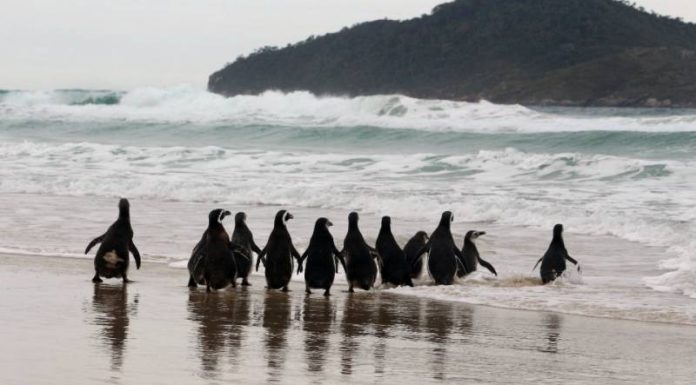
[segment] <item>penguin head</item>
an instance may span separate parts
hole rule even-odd
[[[554,237],[558,237],[562,236],[563,230],[563,225],[561,224],[556,224],[554,227],[553,231],[553,235]]]
[[[451,211],[446,211],[442,213],[440,224],[441,226],[445,226],[449,228],[454,219],[454,217]]]
[[[329,219],[322,217],[321,217],[316,220],[315,225],[315,230],[317,229],[321,229],[325,228],[327,229],[332,226],[333,226],[333,224]]]
[[[383,216],[381,222],[382,227],[385,228],[389,228],[391,224],[391,218],[388,216]]]
[[[348,217],[349,228],[350,227],[357,227],[359,218],[359,216],[357,212],[351,212]]]
[[[128,217],[129,215],[129,211],[130,205],[128,199],[124,198],[121,198],[118,205],[119,209],[119,215],[122,217]]]
[[[240,224],[245,223],[245,222],[247,218],[246,214],[243,212],[237,212],[235,216],[235,222],[236,224]]]
[[[484,231],[475,231],[473,230],[466,233],[465,240],[469,240],[473,242],[479,237],[486,234],[486,232]]]
[[[286,226],[286,224],[289,220],[294,218],[292,214],[291,214],[286,210],[281,210],[277,212],[275,219],[275,226]]]
[[[224,218],[232,214],[228,211],[223,209],[214,209],[216,210],[212,210],[209,214],[209,225],[221,224]]]
[[[413,236],[421,242],[426,242],[430,239],[429,238],[428,234],[424,231],[419,231]]]

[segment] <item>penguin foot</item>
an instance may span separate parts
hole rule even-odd
[[[197,288],[197,284],[196,283],[192,277],[190,277],[189,281],[187,286],[190,288]]]
[[[329,297],[330,295],[330,289],[328,289],[324,292],[323,296],[324,294],[324,297]]]
[[[244,278],[241,284],[243,286],[251,286],[251,285],[246,278]]]
[[[282,288],[282,292],[288,292],[290,291],[287,286],[285,286]]]
[[[94,274],[96,275],[92,278],[92,282],[95,283],[99,283],[103,282],[101,278],[100,278],[98,274]]]
[[[348,292],[350,293],[354,293],[354,290],[352,285],[350,286],[349,287]]]

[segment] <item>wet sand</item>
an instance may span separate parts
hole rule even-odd
[[[9,384],[168,384],[354,383],[358,384],[525,383],[603,384],[612,383],[691,384],[696,373],[696,327],[690,326],[602,319],[541,312],[517,311],[424,299],[377,291],[347,294],[343,285],[335,285],[331,299],[325,299],[319,292],[307,297],[300,282],[293,282],[290,293],[266,292],[260,279],[254,276],[251,288],[230,289],[208,295],[202,289],[188,291],[186,271],[162,264],[144,263],[142,270],[130,272],[133,283],[124,288],[119,281],[111,280],[99,285],[91,284],[91,260],[62,258],[0,255],[0,329],[3,335],[0,350],[0,383]]]

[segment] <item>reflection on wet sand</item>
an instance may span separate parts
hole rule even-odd
[[[123,365],[123,360],[125,347],[128,334],[129,320],[129,313],[137,311],[138,297],[136,294],[132,305],[128,304],[127,286],[123,285],[117,285],[95,284],[92,301],[92,308],[94,315],[93,323],[100,327],[99,333],[99,337],[109,350],[111,358],[111,367],[112,371],[120,371]]]
[[[360,344],[357,339],[362,336],[368,335],[372,320],[372,316],[376,310],[374,304],[367,300],[363,300],[364,296],[361,292],[360,294],[347,295],[344,303],[341,321],[341,328],[342,340],[340,348],[341,356],[341,373],[345,375],[350,375],[353,373],[354,359],[354,355],[360,355]]]
[[[280,382],[282,379],[288,344],[287,337],[287,331],[291,324],[291,297],[286,293],[274,291],[269,291],[265,293],[264,301],[263,320],[263,327],[266,333],[264,339],[266,350],[268,366],[269,381],[274,382]]]
[[[305,333],[304,339],[305,355],[308,371],[314,373],[323,371],[326,358],[330,349],[329,342],[331,327],[336,315],[334,304],[325,298],[321,298],[306,296],[303,303],[302,319],[303,329]]]
[[[229,358],[233,366],[237,366],[237,358],[243,342],[245,331],[244,327],[249,321],[249,297],[242,291],[235,293],[222,291],[210,294],[200,291],[190,291],[188,305],[189,319],[197,323],[198,327],[198,351],[200,355],[202,369],[205,377],[215,377],[219,371],[219,361],[226,347],[230,351]]]
[[[562,319],[558,314],[550,313],[545,316],[544,324],[547,329],[547,336],[546,334],[547,343],[546,347],[539,349],[540,351],[548,353],[558,353],[558,344],[560,337],[560,332]]]

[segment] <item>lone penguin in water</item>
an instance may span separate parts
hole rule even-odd
[[[423,263],[422,256],[426,251],[423,247],[428,243],[429,238],[426,232],[422,231],[418,231],[406,244],[403,251],[404,251],[407,262],[411,269],[411,278],[415,279],[419,277],[422,271]]]
[[[331,287],[334,281],[335,275],[338,271],[338,266],[339,260],[345,272],[346,266],[344,258],[336,247],[332,236],[328,228],[333,225],[327,218],[320,218],[316,221],[314,230],[308,246],[306,250],[301,257],[298,264],[298,274],[302,272],[302,262],[307,259],[304,279],[305,277],[306,293],[311,294],[311,288],[324,289],[324,296],[329,296]]]
[[[265,269],[265,275],[268,289],[282,289],[286,293],[288,290],[288,285],[294,270],[294,262],[293,258],[300,260],[300,255],[294,246],[286,225],[289,220],[294,218],[290,213],[285,210],[280,210],[276,215],[274,222],[274,227],[270,235],[265,247],[258,256],[256,267],[258,272],[259,264],[263,262]]]
[[[413,283],[411,279],[411,269],[406,259],[405,254],[396,241],[391,230],[391,218],[387,216],[382,217],[381,227],[376,242],[376,248],[378,255],[382,280],[383,284],[388,283],[396,286],[407,285],[413,287]]]
[[[229,211],[222,209],[215,209],[208,214],[208,226],[198,244],[194,248],[188,266],[190,277],[188,287],[195,288],[199,284],[206,285],[206,291],[223,289],[229,285],[236,286],[235,281],[237,273],[236,258],[248,258],[242,254],[242,250],[236,247],[230,241],[229,236],[222,223],[225,217],[232,215]]]
[[[355,212],[351,212],[348,217],[349,221],[348,230],[344,242],[342,253],[346,259],[346,273],[349,286],[349,292],[354,292],[354,285],[364,290],[370,290],[374,285],[377,274],[377,266],[374,260],[377,254],[372,248],[367,245],[358,227],[359,215]]]
[[[424,250],[428,252],[428,270],[430,275],[434,280],[437,285],[450,285],[454,283],[454,279],[458,270],[464,268],[461,263],[462,257],[461,252],[456,246],[451,233],[451,223],[454,219],[453,215],[450,211],[446,211],[442,214],[440,223],[430,237],[430,239],[418,254],[422,255]]]
[[[581,269],[576,260],[569,256],[565,246],[562,234],[563,232],[563,224],[555,224],[553,231],[553,238],[546,252],[542,258],[538,260],[533,269],[534,270],[541,263],[540,273],[543,284],[546,284],[553,281],[560,276],[561,276],[566,269],[566,260],[567,260],[576,265],[579,273]]]
[[[497,276],[497,273],[494,267],[489,263],[481,258],[476,245],[475,242],[479,237],[486,234],[484,231],[468,231],[465,237],[462,252],[462,261],[463,269],[458,270],[457,276],[461,278],[477,270],[477,265],[480,264],[489,270],[493,274]]]
[[[86,248],[85,254],[88,254],[91,248],[100,242],[101,244],[95,256],[94,262],[95,272],[92,282],[96,283],[103,282],[100,277],[109,278],[122,278],[124,283],[130,282],[127,277],[127,272],[129,264],[129,251],[132,253],[135,260],[137,269],[139,269],[141,264],[141,258],[138,250],[133,242],[133,232],[130,221],[130,208],[129,201],[124,198],[119,200],[119,214],[118,218],[107,230],[107,232],[91,241]]]
[[[248,280],[248,276],[251,271],[253,261],[252,256],[252,252],[256,252],[257,256],[261,253],[261,249],[254,243],[253,234],[246,224],[247,215],[243,212],[240,212],[235,215],[235,227],[232,236],[232,243],[243,249],[250,258],[236,258],[237,266],[237,271],[238,277],[242,278],[242,286],[250,286]]]

